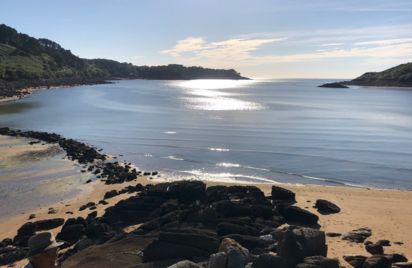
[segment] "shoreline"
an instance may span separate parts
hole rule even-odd
[[[386,253],[400,253],[410,258],[412,257],[412,231],[407,227],[412,225],[412,209],[409,205],[412,201],[412,192],[408,190],[365,188],[342,186],[300,185],[277,183],[263,183],[203,181],[208,187],[219,185],[229,186],[242,185],[253,185],[257,187],[266,195],[270,195],[272,186],[276,185],[290,190],[296,193],[297,206],[319,216],[319,223],[323,232],[330,233],[344,233],[358,228],[367,227],[372,229],[372,235],[368,240],[375,241],[382,239],[390,239],[392,246],[384,248]],[[145,176],[143,171],[131,180],[110,181],[109,176],[105,179],[98,179],[89,183],[80,185],[81,191],[73,197],[14,216],[2,218],[0,222],[0,241],[6,238],[13,238],[20,227],[27,222],[49,219],[61,218],[66,220],[70,218],[81,217],[85,218],[96,210],[97,217],[101,217],[107,208],[113,206],[120,201],[136,195],[134,192],[124,192],[113,197],[105,199],[107,204],[99,204],[107,192],[114,190],[118,192],[132,186],[139,184],[143,185],[163,183],[165,179],[149,179],[152,173]],[[36,139],[58,142],[74,162],[81,161],[84,168],[96,159],[103,155],[90,146],[73,141],[69,141],[56,134],[33,132],[22,132],[10,130],[0,129],[0,133],[8,132],[13,137],[21,136]],[[328,257],[339,258],[343,267],[350,267],[341,257],[345,255],[363,255],[367,254],[362,243],[356,244],[341,240],[339,237],[327,237],[327,243],[330,249]],[[326,199],[336,204],[343,210],[339,213],[330,215],[321,215],[312,207],[317,199]],[[76,152],[82,152],[93,150],[93,157],[87,158],[85,162]],[[79,211],[80,207],[92,201],[96,204],[95,209],[86,209]],[[133,232],[137,227],[131,226],[124,229],[126,233]],[[60,232],[61,226],[50,230],[56,235]],[[23,265],[28,261],[22,260],[16,263],[17,266]],[[94,176],[91,170],[84,173]],[[392,242],[403,242],[401,246]],[[30,214],[35,214],[34,218],[30,219]],[[55,211],[50,215],[50,208]]]

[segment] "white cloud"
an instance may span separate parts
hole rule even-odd
[[[345,43],[325,43],[327,44],[322,44],[319,46],[325,47],[336,46],[340,46],[344,44]]]
[[[161,51],[164,54],[179,58],[189,54],[189,56],[198,59],[232,59],[234,58],[240,60],[247,59],[251,57],[250,53],[256,50],[266,44],[285,40],[287,38],[278,38],[246,39],[238,38],[215,42],[206,42],[203,38],[197,37],[190,37],[178,41],[174,47],[170,49]]]

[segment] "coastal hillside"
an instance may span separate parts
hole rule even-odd
[[[383,71],[381,72],[368,72],[348,82],[345,82],[345,84],[352,85],[377,86],[393,86],[408,87],[412,87],[412,63],[405,63]]]
[[[71,51],[64,48],[55,42],[47,39],[40,38],[38,39],[19,32],[6,25],[0,24],[0,97],[9,97],[19,94],[19,89],[30,87],[67,85],[100,83],[106,80],[111,79],[127,78],[132,79],[172,79],[176,80],[197,79],[246,79],[233,69],[226,70],[220,69],[213,69],[198,67],[186,67],[181,65],[173,64],[162,66],[136,66],[129,63],[121,63],[113,60],[101,59],[85,59],[75,56]]]

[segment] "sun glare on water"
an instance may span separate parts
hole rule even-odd
[[[184,81],[174,82],[172,86],[178,87],[184,90],[184,97],[180,98],[184,101],[186,107],[190,109],[200,110],[221,111],[252,110],[259,110],[264,108],[263,105],[256,102],[245,100],[247,98],[247,94],[237,92],[236,89],[254,84],[257,81],[245,80],[191,80],[189,81]],[[226,91],[222,90],[226,89]]]

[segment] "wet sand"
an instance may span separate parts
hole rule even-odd
[[[321,229],[327,232],[333,232],[344,233],[360,227],[368,227],[372,229],[373,234],[368,240],[375,241],[382,239],[390,239],[392,246],[384,248],[386,253],[401,253],[410,259],[412,258],[412,213],[412,191],[370,189],[346,187],[332,187],[309,185],[301,186],[284,184],[279,186],[287,188],[295,192],[298,206],[308,209],[320,216]],[[85,216],[92,211],[88,209],[79,212],[79,206],[91,201],[96,203],[103,198],[104,193],[113,189],[119,190],[129,185],[155,183],[161,180],[151,180],[145,177],[139,177],[136,181],[128,182],[122,184],[106,185],[100,181],[82,185],[82,193],[73,198],[62,201],[49,206],[27,211],[26,213],[4,219],[0,223],[0,240],[15,235],[18,228],[27,221],[30,214],[36,214],[35,220],[46,219],[61,217],[66,219],[77,216]],[[353,255],[358,254],[368,256],[363,245],[344,241],[339,238],[328,238],[327,242],[329,246],[328,256],[340,258],[344,255]],[[312,206],[318,198],[326,199],[335,203],[342,209],[341,213],[329,215],[320,215]],[[98,217],[102,215],[107,207],[130,196],[130,194],[122,194],[107,200],[110,204],[97,206]],[[266,194],[270,194],[272,184],[254,184],[263,190]],[[221,184],[230,185],[229,183],[217,182],[207,182],[207,186]],[[52,207],[57,210],[57,214],[48,214],[48,207]],[[341,260],[341,265],[349,267],[345,261]],[[57,234],[61,227],[51,230]],[[403,242],[403,245],[395,245],[396,241]],[[66,212],[73,212],[73,214],[66,214]],[[18,263],[24,264],[25,260]]]

